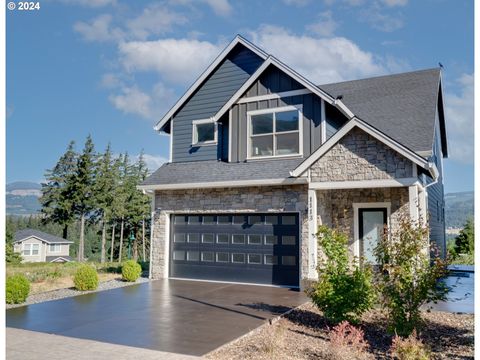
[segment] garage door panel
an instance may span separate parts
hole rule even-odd
[[[246,282],[298,286],[299,272],[299,239],[298,214],[289,213],[269,214],[237,214],[173,215],[173,222],[171,238],[170,277],[176,277],[238,282]]]

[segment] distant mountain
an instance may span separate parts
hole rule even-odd
[[[473,217],[474,213],[474,191],[466,192],[450,193],[445,195],[445,213],[446,227],[459,228],[463,228],[466,221],[469,217]]]
[[[25,215],[36,214],[40,211],[41,207],[38,199],[41,195],[41,184],[30,182],[14,182],[6,185],[6,215]]]

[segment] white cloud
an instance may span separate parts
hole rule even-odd
[[[281,0],[287,5],[291,5],[301,7],[306,6],[309,2],[310,4],[310,0]]]
[[[201,41],[194,39],[163,39],[155,41],[142,41],[124,42],[119,44],[119,51],[122,63],[127,71],[154,71],[159,73],[167,80],[172,83],[181,84],[191,82],[210,64],[220,51],[221,47],[206,41]]]
[[[127,21],[126,25],[129,30],[129,37],[137,39],[146,39],[151,35],[160,35],[172,30],[172,25],[179,25],[187,23],[188,19],[183,15],[172,11],[163,5],[155,4],[144,9],[141,15],[131,20]]]
[[[381,0],[381,2],[387,6],[391,7],[400,6],[406,6],[408,2],[408,0]]]
[[[144,162],[145,160],[146,165],[150,172],[157,170],[157,169],[169,160],[164,157],[159,155],[143,154]],[[139,155],[135,156],[138,160],[139,156]]]
[[[404,24],[401,14],[391,15],[387,14],[381,11],[377,8],[372,7],[361,12],[361,21],[369,23],[374,29],[385,32],[392,32],[401,28],[405,25]]]
[[[117,28],[111,28],[112,16],[108,14],[104,14],[95,18],[89,22],[76,22],[73,27],[75,31],[82,35],[84,40],[93,42],[94,41],[102,42],[111,41],[117,41],[121,39],[124,35],[123,31]]]
[[[227,16],[231,14],[233,9],[231,5],[228,0],[203,0],[204,2],[208,4],[217,15],[223,16]]]
[[[120,80],[118,75],[110,73],[108,73],[103,75],[101,80],[100,82],[101,86],[108,89],[117,88],[121,86],[122,85],[122,81]]]
[[[461,90],[459,94],[445,93],[445,114],[447,125],[447,134],[449,142],[449,154],[451,159],[466,163],[473,163],[474,145],[474,74],[463,74],[456,82],[461,86]]]
[[[103,7],[109,5],[114,5],[118,2],[115,0],[59,0],[63,3],[73,5],[78,5],[87,7],[96,8]]]
[[[151,101],[152,103],[151,97],[147,94],[143,92],[135,86],[130,87],[122,87],[120,94],[114,95],[110,95],[109,99],[114,106],[125,113],[129,113],[141,116],[145,118],[151,118]]]
[[[319,39],[304,35],[295,35],[280,27],[268,26],[263,26],[256,32],[252,33],[253,41],[258,45],[274,55],[291,67],[309,79],[319,84],[359,78],[387,73],[387,69],[380,59],[375,57],[372,53],[363,50],[350,40],[343,37],[323,38]]]
[[[323,37],[329,37],[333,35],[335,31],[338,26],[337,22],[333,18],[331,11],[326,11],[319,14],[319,20],[315,23],[310,24],[306,26],[307,30],[313,33]]]

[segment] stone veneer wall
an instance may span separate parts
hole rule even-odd
[[[401,216],[409,213],[409,195],[407,187],[396,187],[394,188],[353,189],[345,190],[327,190],[317,191],[317,220],[319,225],[322,224],[339,229],[348,234],[350,241],[349,245],[351,253],[353,254],[354,232],[354,214],[353,203],[384,202],[391,202],[390,225],[395,226]]]
[[[385,179],[413,177],[412,162],[377,140],[359,128],[354,128],[315,163],[311,167],[311,179],[315,182]]]
[[[173,190],[169,191],[155,191],[155,209],[161,208],[155,212],[153,225],[152,264],[152,278],[163,278],[168,277],[168,269],[169,253],[166,254],[168,237],[166,232],[168,231],[168,220],[171,213],[205,213],[276,212],[300,212],[300,273],[302,280],[308,272],[308,242],[307,185],[296,185],[292,186],[256,187],[205,189]]]

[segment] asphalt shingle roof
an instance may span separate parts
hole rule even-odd
[[[17,242],[22,240],[31,236],[34,236],[43,240],[46,242],[51,243],[74,243],[71,241],[69,241],[63,238],[52,235],[38,230],[32,229],[23,229],[25,230],[20,230],[14,233],[14,242]]]
[[[69,261],[72,261],[72,258],[69,256],[60,256],[56,255],[58,256],[46,256],[46,262],[50,262],[56,259],[61,258],[65,259]]]
[[[163,165],[143,182],[142,185],[155,185],[170,184],[193,183],[233,181],[267,179],[284,179],[290,177],[289,172],[304,160],[302,159],[289,159],[285,160],[257,161],[237,163],[228,163],[220,161],[207,161],[172,163],[167,163]]]
[[[322,85],[318,86],[334,97],[342,95],[342,102],[358,117],[415,152],[428,151],[432,150],[433,145],[435,122],[435,115],[437,103],[440,75],[440,69],[437,68],[351,81]]]
[[[317,86],[334,97],[341,95],[343,103],[358,117],[408,148],[414,152],[431,151],[434,139],[435,119],[440,77],[440,69],[429,69],[418,71],[322,85]],[[218,161],[208,161],[173,163],[165,164],[144,181],[141,185],[154,185],[219,182],[231,181],[286,178],[290,177],[289,172],[298,166],[304,159],[292,159],[288,160],[275,160],[235,163],[229,163]]]

